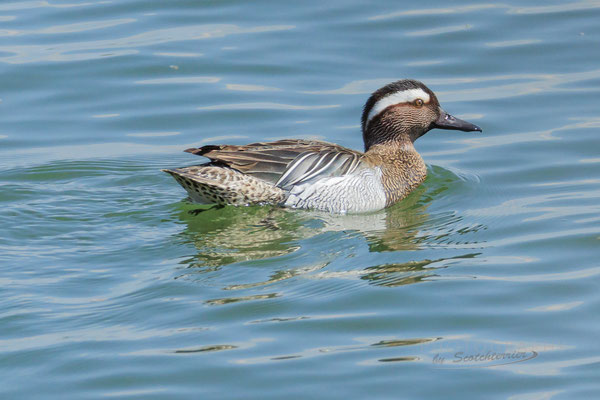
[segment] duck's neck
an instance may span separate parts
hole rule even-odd
[[[383,145],[387,147],[411,147],[414,152],[413,142],[424,133],[418,126],[410,127],[399,124],[398,119],[392,114],[388,113],[377,117],[373,121],[369,122],[363,131],[363,139],[365,146],[365,151],[369,151],[370,149],[379,145]]]
[[[427,172],[426,166],[423,160],[414,147],[412,141],[408,140],[396,140],[372,145],[365,151],[365,161],[374,167],[379,167],[382,172],[382,181],[386,194],[386,202],[388,206],[400,200],[405,197],[425,180]]]
[[[373,144],[366,149],[365,153],[378,154],[385,156],[389,156],[405,152],[417,152],[411,140],[391,140],[381,143]]]

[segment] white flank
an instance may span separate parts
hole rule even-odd
[[[380,168],[365,168],[355,173],[339,176],[331,176],[293,186],[284,204],[289,207],[319,210],[343,214],[348,213],[358,213],[381,210],[386,206],[386,193],[381,180],[382,173]]]
[[[388,95],[380,99],[371,109],[368,115],[367,124],[376,116],[391,105],[413,102],[415,100],[419,98],[423,100],[425,104],[430,101],[430,97],[428,93],[419,88],[415,89],[409,89],[402,91],[396,92]]]

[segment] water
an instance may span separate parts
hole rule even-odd
[[[600,175],[599,167],[600,1],[413,3],[340,1],[324,2],[65,1],[0,2],[0,294],[0,398],[47,398],[353,398],[570,399],[597,398],[600,387],[599,305]],[[200,161],[182,149],[209,143],[241,143],[292,137],[315,137],[361,150],[360,113],[369,92],[388,82],[406,77],[420,79],[433,89],[449,112],[482,126],[483,134],[433,130],[416,143],[429,168],[429,179],[407,199],[382,213],[344,217],[266,207],[226,208],[192,215],[183,190],[159,168],[189,165]]]

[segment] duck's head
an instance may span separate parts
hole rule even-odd
[[[362,130],[366,151],[374,144],[384,144],[388,142],[413,142],[430,130],[436,128],[451,130],[472,131],[481,131],[480,127],[463,120],[454,117],[442,109],[435,94],[421,82],[407,79],[391,83],[379,89],[372,94],[365,105],[362,116]]]

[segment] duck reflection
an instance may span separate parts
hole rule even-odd
[[[477,226],[465,228],[461,217],[452,212],[430,215],[427,210],[433,199],[443,197],[443,192],[461,178],[448,171],[433,170],[430,185],[423,185],[401,202],[392,207],[375,213],[343,215],[280,208],[275,206],[225,207],[207,207],[198,209],[197,205],[185,204],[179,206],[177,218],[187,226],[179,235],[180,239],[195,246],[197,253],[183,263],[199,272],[215,271],[227,265],[267,259],[274,260],[288,255],[308,246],[311,239],[327,232],[340,232],[344,239],[354,240],[362,237],[370,253],[422,250],[451,247],[464,233],[482,228]],[[353,267],[346,271],[330,271],[327,267],[333,256],[327,257],[315,264],[292,267],[282,258],[281,267],[268,272],[268,276],[257,282],[222,282],[224,290],[249,290],[292,278],[300,275],[318,278],[354,276],[380,286],[396,286],[420,282],[435,275],[452,258],[474,258],[478,253],[461,251],[459,245],[451,258],[441,259],[433,256],[431,251],[415,253],[415,256],[430,256],[431,259],[420,259],[399,263]],[[251,295],[234,298],[238,301],[255,298]],[[221,304],[224,299],[217,299],[213,304]],[[330,253],[335,253],[338,249],[333,245]]]
[[[433,260],[428,259],[403,263],[399,263],[379,265],[366,268],[361,278],[379,286],[393,287],[421,282],[438,276],[437,270],[450,260],[457,259],[475,258],[481,253],[470,253],[450,258],[445,258]]]
[[[194,264],[206,266],[221,266],[237,262],[262,259],[280,256],[294,252],[299,248],[299,241],[329,231],[361,232],[368,241],[370,249],[374,252],[418,249],[418,241],[415,237],[419,231],[419,226],[428,219],[427,204],[420,201],[423,190],[418,190],[400,204],[382,211],[368,214],[340,215],[300,210],[293,210],[270,206],[233,207],[235,206],[197,208],[186,205],[180,209],[178,218],[188,226],[181,235],[186,242],[193,243],[199,252],[194,258]]]

